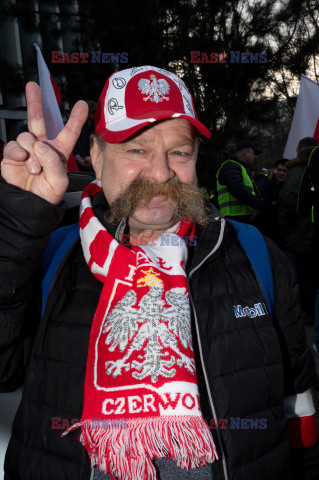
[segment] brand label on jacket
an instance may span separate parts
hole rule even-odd
[[[255,303],[253,308],[248,306],[242,307],[241,305],[233,306],[236,318],[240,318],[243,317],[248,316],[251,318],[257,317],[258,316],[262,316],[266,315],[264,308],[261,302],[256,304]]]

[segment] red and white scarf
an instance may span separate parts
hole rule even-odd
[[[188,250],[184,236],[193,237],[195,224],[188,221],[182,221],[176,233],[166,232],[147,245],[127,247],[116,241],[95,216],[92,208],[91,197],[101,190],[100,182],[94,181],[83,191],[80,214],[80,235],[85,258],[92,273],[104,284],[91,329],[86,371],[83,413],[79,424],[73,425],[72,429],[81,426],[80,440],[88,451],[92,465],[120,480],[156,480],[156,475],[152,459],[164,457],[174,459],[181,468],[193,468],[212,462],[218,458],[209,428],[200,411],[199,396],[192,343],[190,311],[187,280],[185,270]]]

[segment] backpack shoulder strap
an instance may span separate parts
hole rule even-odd
[[[42,267],[42,315],[43,315],[49,291],[55,275],[62,260],[69,249],[79,237],[79,223],[63,227],[62,227],[53,232],[50,238],[49,242],[42,258],[41,269]]]
[[[251,225],[246,224],[227,219],[226,221],[232,226],[236,233],[239,241],[251,263],[264,293],[267,303],[269,312],[272,318],[273,317],[274,307],[274,293],[272,273],[268,251],[264,238],[257,228]]]

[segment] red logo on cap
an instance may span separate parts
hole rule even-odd
[[[158,117],[161,111],[164,114],[184,113],[185,109],[181,93],[175,82],[167,76],[162,75],[154,71],[142,72],[134,76],[127,84],[125,95],[125,101],[127,116],[131,118],[138,119],[149,118],[153,116]]]

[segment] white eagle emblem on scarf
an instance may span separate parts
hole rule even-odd
[[[149,100],[156,103],[162,102],[164,100],[169,100],[169,96],[164,96],[169,93],[170,89],[168,82],[164,79],[159,79],[153,74],[149,76],[150,80],[144,78],[138,81],[138,87],[142,94],[146,94],[148,96],[143,98],[144,102],[145,101]]]
[[[117,346],[121,352],[127,350],[124,356],[118,360],[106,362],[106,373],[115,377],[122,374],[122,370],[129,371],[131,367],[136,370],[131,375],[138,379],[143,379],[150,374],[152,382],[156,382],[159,376],[172,377],[176,375],[176,370],[173,366],[185,367],[190,373],[195,374],[195,360],[181,352],[178,346],[178,339],[184,348],[190,347],[193,351],[191,335],[189,303],[185,294],[184,289],[174,288],[166,292],[165,298],[170,307],[164,308],[165,303],[161,298],[163,290],[160,286],[150,286],[149,292],[141,299],[138,309],[132,307],[136,302],[136,293],[131,289],[114,308],[108,316],[104,325],[103,333],[106,333],[105,343],[109,346],[109,351],[114,351]],[[139,356],[140,361],[129,361],[131,354],[142,349],[145,348],[145,354]],[[168,356],[161,351],[170,346],[176,355]]]

